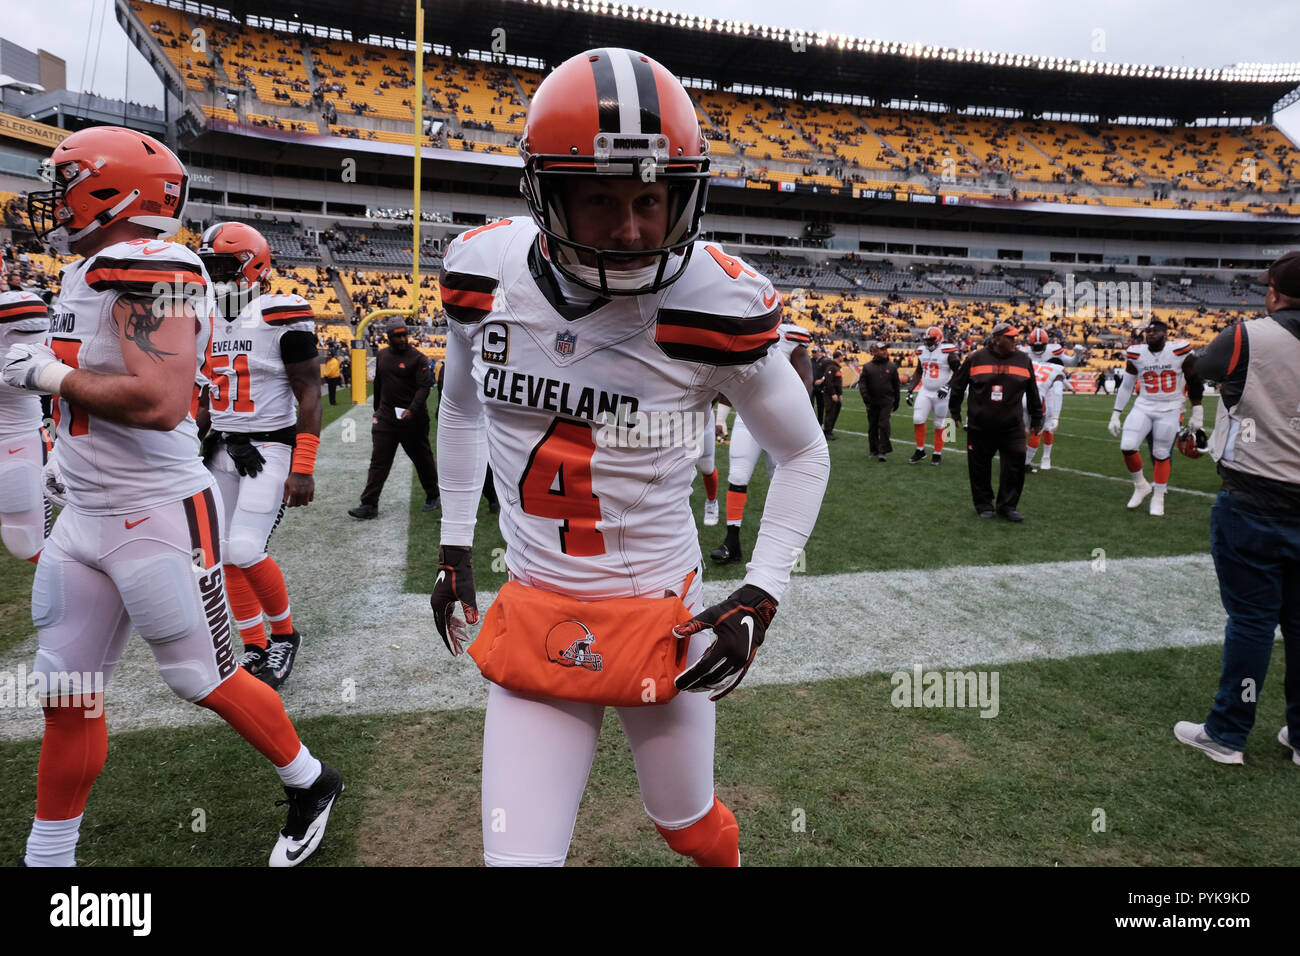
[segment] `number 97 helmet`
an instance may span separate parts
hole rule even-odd
[[[663,289],[682,275],[699,232],[708,186],[708,151],[692,101],[683,86],[666,68],[643,54],[620,48],[600,48],[574,56],[556,68],[539,86],[529,109],[520,149],[525,165],[520,189],[544,238],[543,251],[565,278],[601,295],[634,295]],[[566,180],[593,176],[664,183],[668,190],[668,226],[662,247],[633,251],[595,248],[574,241],[562,201],[562,187]],[[617,263],[650,257],[655,261],[645,268],[618,270]]]
[[[159,237],[171,236],[181,228],[181,216],[188,196],[188,175],[182,163],[170,150],[152,137],[123,127],[89,127],[67,137],[41,165],[41,177],[52,185],[48,190],[30,192],[27,201],[28,215],[35,235],[61,255],[72,252],[71,246],[100,228],[124,220],[155,230]]]

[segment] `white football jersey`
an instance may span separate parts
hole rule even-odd
[[[49,314],[44,302],[39,296],[29,292],[5,291],[0,294],[0,361],[11,346],[21,344],[40,344],[49,327]],[[10,386],[0,380],[0,436],[26,435],[38,430],[42,423],[40,396],[33,392]]]
[[[1045,409],[1049,398],[1054,392],[1060,395],[1063,391],[1063,382],[1067,373],[1063,366],[1051,362],[1031,360],[1034,371],[1039,397]]]
[[[1018,350],[1026,352],[1034,363],[1047,362],[1052,359],[1059,359],[1067,368],[1079,364],[1079,356],[1072,350],[1066,350],[1059,342],[1048,342],[1041,353],[1032,350],[1030,346],[1022,344],[1017,346]]]
[[[941,343],[933,349],[923,346],[916,350],[916,358],[922,373],[920,387],[929,391],[936,391],[950,382],[953,372],[949,363],[949,358],[958,352],[957,345],[950,343]]]
[[[462,234],[449,245],[439,283],[451,335],[467,343],[472,355],[472,376],[485,409],[488,458],[501,499],[500,521],[510,571],[526,583],[597,599],[680,586],[685,575],[700,564],[698,537],[689,501],[700,440],[710,440],[710,406],[716,394],[756,373],[780,337],[780,298],[768,280],[712,243],[697,242],[682,278],[655,294],[616,297],[584,315],[568,320],[556,310],[529,269],[538,229],[529,217],[506,219]]]
[[[263,294],[249,302],[234,321],[228,321],[216,311],[212,318],[212,331],[203,375],[218,387],[218,394],[209,397],[212,427],[227,432],[267,432],[293,425],[296,421],[295,399],[281,353],[281,339],[289,329],[315,333],[314,317],[309,303],[300,296],[291,294]]]
[[[1168,411],[1182,408],[1185,395],[1185,380],[1182,367],[1187,357],[1193,350],[1193,346],[1186,340],[1168,341],[1159,353],[1153,353],[1145,343],[1127,347],[1125,354],[1127,361],[1132,363],[1137,371],[1138,390],[1135,406],[1155,411]]]
[[[93,256],[68,265],[61,272],[61,291],[52,305],[46,342],[66,365],[102,374],[128,374],[112,309],[123,292],[152,297],[160,285],[176,290],[194,307],[199,324],[195,331],[195,368],[197,372],[213,305],[208,277],[198,255],[181,244],[160,240],[137,239],[108,246]],[[69,506],[78,511],[97,515],[131,513],[191,496],[213,483],[199,456],[196,424],[190,416],[169,432],[124,425],[102,420],[60,398],[55,403],[60,467],[64,476]]]
[[[790,323],[783,323],[778,327],[778,332],[781,336],[775,349],[789,361],[796,348],[800,346],[808,347],[811,343],[811,335],[804,329],[796,324]]]

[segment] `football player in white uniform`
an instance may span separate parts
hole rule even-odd
[[[670,847],[703,865],[738,866],[738,824],[713,790],[714,700],[735,688],[752,662],[789,580],[793,559],[814,525],[829,472],[829,456],[798,374],[775,350],[780,320],[777,292],[755,269],[698,238],[708,179],[706,147],[690,97],[668,70],[644,55],[608,47],[577,55],[550,72],[533,97],[521,146],[525,162],[522,187],[532,218],[505,219],[464,233],[449,245],[439,283],[450,326],[438,439],[443,509],[439,574],[431,599],[438,629],[453,654],[463,647],[465,625],[478,620],[470,559],[476,503],[487,460],[498,483],[510,581],[499,593],[470,652],[491,682],[484,734],[481,811],[486,863],[497,865],[561,865],[565,859],[606,705],[615,706],[634,755],[645,808]],[[743,585],[724,601],[705,610],[700,601],[700,550],[688,499],[697,451],[649,424],[705,412],[719,391],[729,396],[776,467],[755,552]]]
[[[144,134],[118,127],[91,127],[66,137],[43,170],[53,188],[28,195],[33,231],[58,251],[83,257],[64,268],[45,344],[11,345],[0,373],[8,385],[56,396],[57,448],[68,499],[37,564],[31,607],[40,642],[33,670],[50,690],[43,701],[46,722],[37,777],[36,814],[27,844],[25,864],[73,866],[84,806],[108,753],[103,693],[133,628],[147,641],[166,683],[178,696],[216,712],[275,765],[289,799],[289,818],[271,855],[271,865],[293,866],[315,851],[343,781],[337,771],[323,766],[300,741],[276,692],[238,667],[231,647],[220,551],[222,515],[219,492],[198,457],[197,429],[189,410],[211,308],[209,280],[197,255],[181,245],[161,240],[178,230],[187,192],[187,171],[169,149]]]
[[[744,559],[739,536],[747,500],[748,483],[764,450],[747,427],[742,416],[737,414],[731,436],[728,460],[727,515],[727,529],[724,542],[709,554],[715,564],[741,563]],[[788,360],[804,383],[806,389],[811,395],[812,369],[808,347],[812,338],[804,328],[792,323],[783,323],[778,330],[780,338],[775,349]],[[724,429],[731,407],[724,399],[718,404],[717,416]]]
[[[945,429],[948,423],[949,383],[953,373],[960,369],[961,361],[957,345],[943,342],[943,329],[937,325],[927,329],[922,346],[916,350],[917,367],[907,385],[907,403],[913,406],[913,419],[916,448],[908,463],[918,463],[924,460],[926,439],[927,421],[933,416],[934,434],[932,465],[941,465]]]
[[[1167,341],[1167,324],[1161,320],[1153,318],[1145,327],[1145,343],[1131,346],[1125,351],[1126,365],[1108,428],[1112,436],[1121,437],[1121,451],[1134,484],[1134,491],[1127,504],[1130,509],[1137,508],[1148,494],[1152,495],[1149,511],[1152,516],[1164,516],[1164,501],[1171,470],[1171,451],[1181,420],[1185,392],[1192,402],[1189,425],[1192,432],[1203,428],[1202,398],[1204,386],[1195,369],[1193,346],[1185,340]],[[1139,446],[1150,435],[1153,460],[1153,481],[1145,480]],[[1136,386],[1141,387],[1133,408],[1121,426],[1121,414]]]
[[[42,471],[46,453],[42,433],[41,397],[27,390],[0,382],[0,536],[6,549],[17,558],[36,562],[44,543],[50,508],[42,493]],[[49,313],[43,300],[36,294],[9,287],[8,276],[0,259],[0,356],[14,344],[42,344],[49,326]]]
[[[1033,460],[1040,445],[1044,449],[1041,466],[1044,471],[1049,470],[1054,440],[1054,434],[1059,425],[1059,418],[1063,402],[1064,389],[1073,390],[1060,358],[1055,357],[1042,362],[1032,359],[1038,390],[1044,405],[1044,425],[1041,433],[1035,434],[1030,431],[1026,414],[1026,473],[1033,473]]]
[[[1033,362],[1044,362],[1055,359],[1068,368],[1076,366],[1087,358],[1087,349],[1081,345],[1074,346],[1072,350],[1066,351],[1060,343],[1050,341],[1047,331],[1042,326],[1031,331],[1027,345],[1018,346],[1020,350],[1029,353]]]
[[[269,540],[287,508],[307,505],[314,496],[314,466],[321,424],[320,365],[312,310],[306,299],[294,294],[262,294],[263,285],[271,269],[271,252],[266,239],[249,224],[229,222],[213,224],[203,234],[199,253],[217,294],[204,376],[214,383],[209,395],[211,432],[204,443],[205,463],[216,478],[225,509],[225,537],[222,542],[227,588],[244,649],[238,664],[276,689],[288,678],[302,639],[293,623],[287,587],[279,566],[267,552]],[[263,616],[272,625],[269,647],[263,624]]]

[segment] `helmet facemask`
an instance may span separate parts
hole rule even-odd
[[[592,156],[530,155],[521,147],[527,160],[520,190],[546,240],[545,249],[552,264],[570,281],[601,296],[634,295],[660,290],[678,279],[684,271],[698,233],[708,188],[708,160],[702,155],[669,162],[666,136],[620,137],[602,133],[595,138]],[[666,184],[668,212],[666,233],[660,246],[638,250],[603,249],[574,241],[564,205],[565,184],[591,178]],[[648,258],[654,260],[651,264],[634,270],[616,268],[619,263]],[[656,152],[646,155],[646,145]],[[619,143],[630,140],[630,146]]]

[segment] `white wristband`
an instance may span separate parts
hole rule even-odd
[[[41,391],[59,395],[62,382],[66,376],[72,372],[72,368],[61,363],[50,363],[40,370],[36,378],[36,383]]]

